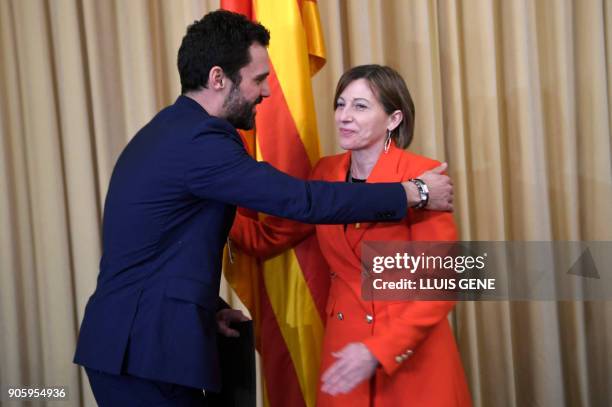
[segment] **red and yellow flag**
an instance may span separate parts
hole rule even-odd
[[[324,311],[329,285],[327,267],[322,260],[315,237],[312,236],[285,253],[259,265],[241,255],[232,266],[226,263],[225,274],[228,281],[251,312],[255,323],[257,346],[262,360],[265,406],[303,406],[314,407],[318,383],[318,374],[324,325]],[[271,96],[259,106],[256,121],[256,158],[267,161],[281,170],[297,177],[306,178],[319,157],[319,142],[311,78],[325,63],[325,49],[316,0],[221,0],[221,8],[242,13],[264,25],[272,33],[268,50],[271,64],[270,82]]]

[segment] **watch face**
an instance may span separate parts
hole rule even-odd
[[[410,179],[409,182],[413,182],[416,186],[419,193],[420,202],[414,207],[417,209],[423,208],[428,204],[429,196],[429,191],[426,184],[420,179],[414,178],[416,179]]]

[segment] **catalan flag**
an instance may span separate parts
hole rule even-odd
[[[241,256],[232,264],[226,263],[225,272],[226,278],[250,311],[255,323],[257,347],[262,359],[264,390],[264,404],[274,407],[295,406],[314,407],[318,384],[318,374],[324,326],[324,311],[329,285],[327,267],[322,260],[315,237],[311,236],[287,252],[260,264]],[[271,38],[268,50],[271,64],[270,86],[272,95],[257,108],[254,155],[258,159],[267,161],[281,170],[297,177],[306,178],[320,156],[319,142],[311,78],[325,64],[325,49],[316,0],[221,0],[221,8],[244,14],[252,20],[257,20],[270,30]]]

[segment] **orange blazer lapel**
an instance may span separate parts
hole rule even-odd
[[[398,182],[402,181],[402,172],[400,167],[400,163],[403,151],[391,143],[390,149],[387,153],[383,152],[380,156],[371,173],[366,182],[371,183]],[[376,223],[364,223],[354,224],[347,227],[348,242],[354,252],[359,256],[360,252],[358,246],[362,239],[366,231],[376,225]]]
[[[346,239],[345,229],[344,225],[317,225],[317,232],[321,246],[327,249],[323,251],[328,262],[331,268],[340,273],[349,273],[349,276],[354,273],[359,276],[360,259],[356,255]],[[348,152],[343,154],[324,158],[324,167],[321,168],[321,179],[328,181],[344,182],[350,165],[350,153]]]

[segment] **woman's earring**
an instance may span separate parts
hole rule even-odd
[[[387,134],[384,145],[384,152],[387,153],[388,153],[390,147],[391,141],[391,130],[387,129]]]

